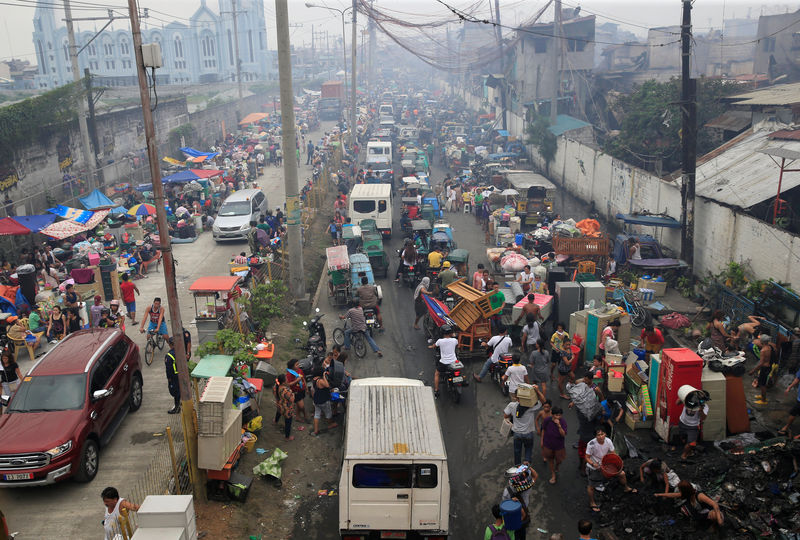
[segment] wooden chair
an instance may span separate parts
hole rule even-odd
[[[472,351],[477,345],[481,338],[487,338],[491,337],[491,326],[489,321],[483,320],[473,324],[465,331],[458,333],[458,347],[463,350]]]

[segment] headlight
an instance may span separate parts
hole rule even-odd
[[[47,454],[50,455],[51,459],[58,457],[69,451],[72,447],[72,442],[71,440],[61,445],[46,451]]]
[[[212,231],[215,232],[220,232],[220,229],[218,225],[214,224],[212,227]]]
[[[245,224],[240,227],[240,230],[244,231],[248,231],[250,229],[250,225],[249,224]]]

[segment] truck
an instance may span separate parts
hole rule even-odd
[[[447,456],[432,390],[418,380],[387,377],[353,379],[349,391],[342,466],[339,485],[339,526],[341,538],[351,540],[366,540],[370,538],[417,538],[444,540],[448,537],[450,492]]]
[[[391,238],[393,217],[392,208],[392,185],[384,183],[376,184],[357,184],[352,188],[349,198],[349,208],[348,215],[351,219],[353,225],[360,225],[361,221],[365,219],[375,220],[378,229],[384,237]]]
[[[329,81],[322,84],[319,104],[318,107],[319,118],[323,120],[338,120],[341,115],[344,102],[344,87],[342,81]]]

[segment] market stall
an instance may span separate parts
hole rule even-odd
[[[237,305],[234,300],[239,294],[238,290],[239,276],[210,276],[199,278],[188,288],[193,293],[195,309],[195,321],[198,333],[199,344],[214,340],[218,330],[225,327],[227,320],[232,317],[241,333],[242,328]],[[220,298],[222,294],[226,295],[225,299]]]

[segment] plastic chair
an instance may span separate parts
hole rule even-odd
[[[471,213],[471,205],[472,204],[465,202],[463,206],[463,213],[467,214]]]

